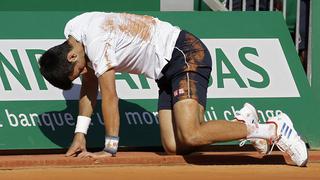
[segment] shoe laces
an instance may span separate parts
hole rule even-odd
[[[273,150],[275,145],[276,145],[276,142],[272,142],[272,145],[270,149],[266,154],[269,155],[271,154]],[[281,148],[278,147],[280,146],[276,146],[280,149],[280,151],[284,152],[285,151]]]
[[[268,153],[266,154],[270,155],[273,150],[274,146],[276,145],[281,152],[285,152],[289,154],[291,156],[293,154],[294,154],[291,149],[287,144],[282,141],[280,141],[282,137],[282,135],[281,135],[276,139],[271,141],[272,143],[272,145]]]
[[[249,139],[244,139],[240,141],[239,146],[239,147],[243,147],[245,144]]]

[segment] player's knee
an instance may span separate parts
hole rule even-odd
[[[164,146],[164,148],[165,152],[169,155],[176,155],[177,154],[177,150],[176,147],[168,146]]]
[[[173,141],[163,140],[162,143],[164,149],[167,154],[173,155],[177,154],[177,150],[176,143]]]

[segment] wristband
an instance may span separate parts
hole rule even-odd
[[[104,151],[111,154],[113,155],[111,156],[115,156],[117,152],[119,140],[119,137],[113,136],[106,136],[105,139],[105,146]]]
[[[77,122],[75,130],[75,133],[81,132],[79,133],[87,134],[88,129],[91,122],[91,118],[90,117],[82,116],[78,116],[77,118]]]

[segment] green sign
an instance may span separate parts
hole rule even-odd
[[[226,119],[231,120],[235,112],[240,109],[245,102],[249,102],[256,106],[262,123],[281,112],[287,113],[293,120],[297,129],[313,149],[320,147],[318,124],[315,117],[316,106],[305,76],[281,13],[251,12],[214,13],[210,12],[196,13],[176,13],[146,12],[149,14],[170,22],[199,36],[207,46],[210,51],[213,61],[212,79],[208,91],[208,100],[205,115],[206,120]],[[75,122],[78,109],[77,99],[79,94],[80,80],[76,79],[74,88],[69,91],[62,91],[54,88],[42,78],[39,72],[37,60],[44,51],[52,46],[63,42],[63,29],[65,22],[81,12],[7,12],[0,14],[0,20],[4,25],[0,33],[0,149],[40,149],[67,148],[72,140]],[[147,146],[160,146],[159,125],[157,117],[157,86],[154,81],[141,76],[122,73],[117,73],[116,78],[117,89],[120,99],[121,124],[120,133],[120,146],[140,147]],[[88,147],[102,147],[104,142],[104,135],[102,114],[98,103],[88,135]]]
[[[89,0],[56,0],[52,1],[48,0],[1,0],[0,5],[0,11],[139,11],[160,11],[160,0]]]
[[[311,3],[310,7],[312,8],[311,13],[311,48],[311,68],[312,66],[311,73],[311,86],[315,97],[317,98],[318,102],[320,102],[320,69],[319,71],[320,63],[320,51],[319,53],[320,45],[320,40],[319,42],[320,36],[320,21],[319,23],[320,17],[320,1],[312,0]]]

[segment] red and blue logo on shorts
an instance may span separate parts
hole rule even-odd
[[[173,93],[175,97],[177,96],[184,95],[184,89],[180,88],[180,89],[174,91],[174,93]]]

